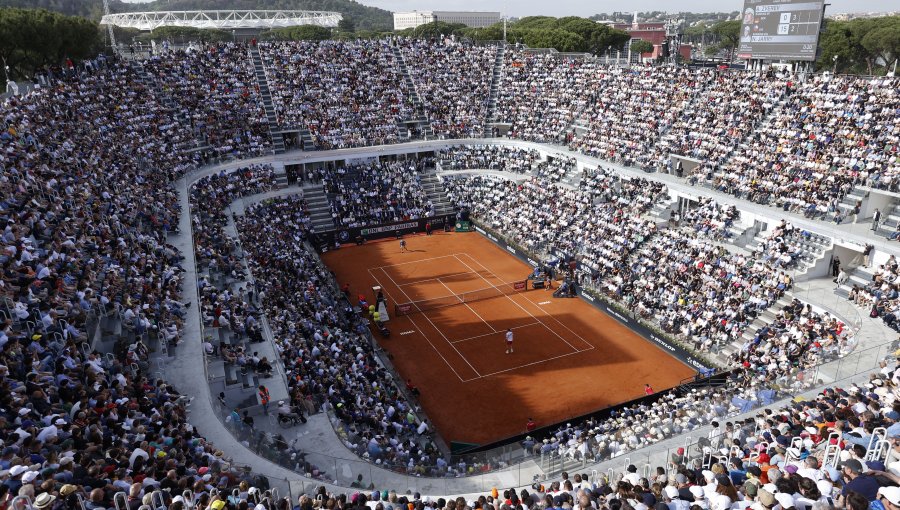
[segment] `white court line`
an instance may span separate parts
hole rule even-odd
[[[447,337],[442,330],[439,329],[427,315],[423,313],[423,315],[436,331],[438,331],[445,340],[458,354],[470,367],[476,375],[480,376],[481,375],[467,359],[451,342]],[[381,268],[383,272],[396,287],[397,284],[390,275],[388,272]],[[408,301],[411,301],[408,296],[402,288],[398,286],[398,288],[404,295]],[[445,363],[448,360],[444,359]]]
[[[466,382],[443,355],[433,344],[428,337],[415,322],[412,318],[412,316],[408,316],[409,321],[428,343],[432,348],[441,358],[458,378],[462,382]],[[387,296],[390,297],[387,291],[374,274],[370,268],[369,270],[370,274],[379,286],[381,286]]]
[[[454,255],[447,255],[429,258],[422,259],[401,263],[370,268],[370,270],[381,269],[398,266],[413,264],[428,261],[446,258],[455,257],[455,253]]]
[[[488,333],[465,338],[451,342],[455,344],[477,339],[496,334],[496,330],[494,333]],[[544,325],[539,322],[533,322],[535,323],[530,323],[510,328],[508,328],[513,330],[531,326],[540,325]]]
[[[465,383],[495,375],[516,370],[530,366],[551,361],[578,354],[586,351],[588,349],[581,351],[576,351],[552,357],[539,360],[514,367],[486,374],[479,377],[464,380],[461,382]],[[545,329],[548,326],[544,325]]]
[[[461,298],[460,299],[457,294],[458,298],[463,305],[467,308],[477,317],[489,327],[492,331],[492,332],[496,333],[497,331],[491,324],[482,317],[467,303]],[[442,282],[440,278],[435,279],[448,290],[452,295],[453,291],[447,285]],[[454,342],[449,342],[452,344]]]
[[[588,346],[586,349],[582,349],[581,351],[591,350],[595,348],[593,344],[589,342],[580,335],[572,330],[565,324],[558,320],[555,315],[551,314],[542,308],[538,308],[546,315],[579,339]],[[480,266],[493,276],[499,280],[497,276],[473,257],[471,255],[465,254],[467,257]],[[527,295],[526,298],[529,302],[534,303],[534,302],[527,298]]]
[[[402,284],[399,286],[407,286],[416,284],[435,280],[439,280],[441,278],[447,278],[460,275],[471,274],[470,270],[465,272],[453,273],[436,278],[431,278],[413,281]]]
[[[576,348],[570,343],[555,331],[544,323],[514,300],[507,294],[505,297],[538,322],[544,325],[544,327],[560,339],[576,352],[580,352],[580,350]],[[499,280],[496,275],[475,260],[474,258],[470,257],[473,261],[477,263],[490,274],[490,275]],[[496,289],[500,291],[498,287],[476,272],[483,280]],[[474,272],[475,272],[470,266],[457,257],[458,261]]]

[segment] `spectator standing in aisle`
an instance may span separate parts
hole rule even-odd
[[[873,213],[873,218],[871,230],[877,232],[880,222],[881,217],[881,213],[879,209],[876,208],[874,214]]]
[[[258,394],[260,402],[263,407],[265,414],[268,414],[268,405],[271,399],[270,397],[270,393],[268,389],[265,385],[259,385],[258,390]]]

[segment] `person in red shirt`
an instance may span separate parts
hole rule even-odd
[[[647,396],[652,395],[654,392],[653,388],[648,384],[645,384],[645,386],[644,391]]]
[[[526,425],[526,431],[529,432],[533,431],[536,427],[536,423],[533,419],[529,417],[527,422]]]

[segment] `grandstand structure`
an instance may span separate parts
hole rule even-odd
[[[155,11],[106,14],[101,19],[100,24],[149,31],[168,26],[202,29],[235,30],[240,29],[256,29],[260,30],[305,25],[328,27],[336,27],[342,18],[341,13],[324,11],[286,10],[197,10],[195,11]]]
[[[10,435],[22,429],[37,450],[67,458],[48,428],[107,427],[115,436],[108,472],[126,465],[152,480],[173,476],[203,493],[206,483],[262,505],[315,492],[387,490],[474,499],[492,487],[522,489],[561,480],[563,472],[586,473],[592,484],[630,469],[656,480],[659,465],[668,479],[740,460],[740,468],[799,463],[814,455],[833,470],[853,455],[889,468],[899,459],[892,444],[899,373],[894,365],[896,256],[898,144],[900,101],[897,78],[818,77],[644,66],[628,68],[516,49],[436,43],[425,50],[403,40],[311,43],[222,44],[214,51],[150,56],[144,61],[95,60],[69,76],[48,76],[58,84],[10,101],[4,136],[4,231],[3,346],[21,343],[54,358],[34,357],[34,376],[17,369],[27,362],[18,349],[4,348],[4,380],[15,389],[4,406]],[[450,456],[409,387],[390,374],[392,363],[354,313],[342,313],[344,295],[318,254],[354,237],[341,232],[451,215],[468,207],[478,228],[504,248],[544,262],[568,251],[583,264],[575,271],[583,299],[602,301],[718,375],[688,379],[670,391],[576,423],[549,424],[497,447]],[[309,413],[308,425],[284,426],[273,408],[284,400]],[[539,208],[502,209],[512,191],[573,217],[549,217]],[[75,381],[79,389],[52,394],[55,408],[41,404],[46,382]],[[148,497],[148,507],[170,506],[149,482],[129,498]],[[36,479],[51,472],[30,470],[20,458],[3,476]],[[267,502],[236,485],[241,482],[275,487]],[[30,508],[47,508],[40,490],[17,494]],[[120,490],[91,508],[131,505]],[[93,399],[91,415],[59,412]],[[837,412],[849,422],[843,431],[827,425]],[[623,270],[641,263],[655,279]],[[281,23],[250,18],[222,23]],[[79,445],[98,440],[74,431]],[[655,299],[679,284],[679,296]],[[55,143],[60,128],[70,136],[66,144]],[[369,384],[387,391],[353,393]],[[808,406],[793,399],[820,397]]]

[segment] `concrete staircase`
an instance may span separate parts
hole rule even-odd
[[[252,45],[249,49],[249,54],[254,66],[256,76],[259,89],[259,93],[265,109],[267,120],[272,141],[272,145],[275,154],[282,154],[286,151],[283,136],[279,127],[277,118],[262,58],[258,46]]]
[[[303,150],[306,151],[312,151],[316,150],[315,143],[310,132],[307,128],[300,128],[299,133]]]
[[[498,121],[497,116],[497,106],[499,91],[502,81],[504,66],[504,61],[506,46],[501,44],[498,48],[495,59],[488,101],[488,110],[484,130],[484,138],[491,138],[491,127],[490,123]]]
[[[897,225],[900,224],[900,202],[899,204],[894,205],[890,212],[882,215],[883,220],[880,224],[876,233],[880,236],[887,237],[897,231]]]
[[[829,263],[826,256],[833,246],[833,240],[825,236],[806,231],[809,235],[796,234],[789,239],[789,244],[799,246],[802,252],[796,259],[796,266],[790,271],[796,280],[805,280],[818,275],[815,274],[821,272],[822,266]],[[758,248],[765,240],[767,236],[765,233],[757,233],[753,240],[746,246],[747,250],[756,253]]]
[[[428,198],[433,204],[436,216],[455,213],[455,210],[450,202],[442,183],[435,173],[429,172],[421,176],[421,184]]]
[[[842,202],[838,206],[844,213],[849,218],[857,202],[862,202],[866,195],[866,192],[858,187],[854,187],[844,198]]]
[[[772,324],[775,320],[777,313],[785,307],[791,304],[794,297],[792,293],[788,291],[772,305],[756,317],[747,327],[740,338],[727,345],[723,346],[717,355],[723,363],[732,355],[740,350],[741,346],[745,343],[753,340],[759,330],[768,325]]]
[[[398,126],[401,134],[401,139],[407,138],[406,135],[409,126],[417,126],[423,137],[427,139],[435,137],[429,123],[423,102],[419,94],[415,83],[410,73],[402,52],[398,46],[393,46],[393,52],[404,80],[410,93],[410,98],[414,107],[414,113],[412,118],[408,119],[404,119],[402,125]]]
[[[332,216],[328,198],[321,185],[317,185],[303,188],[304,194],[310,216],[311,222],[317,232],[331,231],[336,229]]]
[[[854,286],[864,287],[872,283],[874,272],[872,268],[867,268],[861,265],[854,267],[850,272],[848,280],[835,288],[834,293],[843,298],[848,298],[850,292]]]
[[[671,212],[677,207],[677,200],[668,195],[666,197],[657,201],[646,215],[659,226],[660,223],[664,224],[668,224]]]

